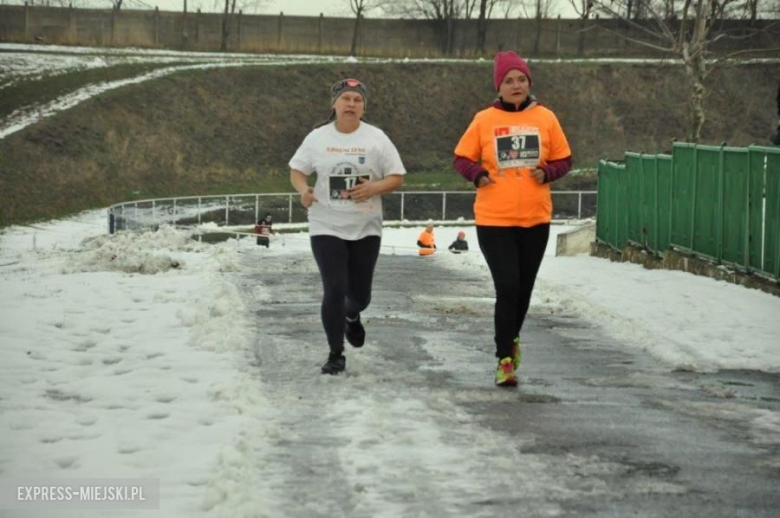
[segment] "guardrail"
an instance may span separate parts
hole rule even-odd
[[[307,222],[306,209],[300,205],[298,193],[254,193],[150,199],[118,203],[108,208],[108,229],[111,234],[117,231],[154,228],[167,224],[177,226],[200,226],[206,224],[225,226],[253,225],[264,213],[271,213],[276,222],[297,223]],[[403,191],[383,195],[383,205],[384,219],[388,221],[421,220],[431,219],[445,221],[473,220],[474,191]],[[596,216],[597,191],[552,191],[555,219],[581,219]]]

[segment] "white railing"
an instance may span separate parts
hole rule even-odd
[[[108,208],[108,225],[110,234],[120,230],[156,228],[161,225],[188,226],[200,226],[206,224],[221,226],[253,225],[264,213],[272,213],[276,222],[303,223],[307,221],[306,209],[300,206],[298,193],[254,193],[240,194],[163,198],[132,201],[115,204]],[[384,220],[425,220],[429,219],[442,221],[473,220],[474,191],[403,191],[383,195]],[[552,191],[555,219],[581,219],[596,216],[597,191]]]

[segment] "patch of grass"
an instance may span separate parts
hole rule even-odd
[[[442,170],[411,172],[406,175],[402,190],[409,191],[467,191],[475,189],[473,184],[461,177],[458,173],[452,170]],[[581,190],[595,190],[597,183],[597,172],[589,171],[574,171],[563,178],[553,183],[552,189],[558,191]],[[591,166],[577,164],[577,169],[590,169]]]
[[[579,169],[571,172],[563,178],[553,183],[551,189],[554,191],[585,191],[596,190],[598,177],[595,164],[592,166],[588,165],[576,164],[574,168]]]
[[[331,103],[326,90],[335,77],[359,77],[372,87],[372,105],[368,120],[387,133],[398,149],[409,172],[403,190],[474,190],[452,168],[452,150],[476,112],[484,108],[494,96],[489,79],[489,64],[361,64],[337,63],[330,65],[228,68],[181,71],[155,80],[107,92],[0,140],[0,190],[5,196],[0,212],[0,224],[30,222],[135,199],[196,195],[290,192],[287,163],[313,126],[328,115]],[[665,151],[684,126],[685,99],[679,88],[683,73],[676,67],[658,75],[653,67],[622,65],[577,66],[537,64],[533,70],[541,101],[555,112],[568,136],[577,169],[606,157],[620,159],[626,150]],[[719,92],[708,99],[708,121],[702,143],[723,142],[739,146],[766,139],[765,128],[775,127],[765,100],[775,96],[777,66],[758,65],[713,71],[712,82]],[[87,83],[129,76],[170,64],[153,64],[95,69],[29,83],[30,92],[19,86],[0,92],[0,113],[46,100]],[[595,174],[571,174],[552,185],[555,190],[593,190]],[[414,201],[405,210],[422,210],[423,201]],[[435,99],[418,92],[442,92]],[[740,82],[727,81],[738,73]],[[571,84],[585,85],[572,91]]]
[[[408,172],[405,176],[402,190],[407,191],[433,191],[470,190],[474,188],[472,183],[467,181],[457,173],[453,168],[449,170],[439,170]]]
[[[109,67],[75,71],[63,74],[46,76],[42,78],[20,80],[5,88],[0,91],[0,118],[6,117],[18,109],[51,101],[88,85],[131,78],[153,70],[177,65],[177,63],[152,63],[148,64],[134,64],[118,65]]]

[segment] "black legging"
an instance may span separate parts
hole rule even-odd
[[[528,311],[533,288],[549,237],[550,224],[544,224],[528,228],[514,227],[477,226],[478,242],[491,272],[496,294],[494,318],[496,353],[497,358],[510,357],[514,338],[518,336]]]
[[[328,342],[332,352],[339,353],[344,350],[345,315],[354,318],[369,305],[371,299],[372,279],[379,252],[381,240],[379,236],[370,236],[354,241],[344,240],[334,236],[319,235],[310,237],[313,254],[318,265],[322,280],[324,293],[321,309],[321,316]]]

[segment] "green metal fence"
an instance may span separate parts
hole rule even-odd
[[[735,266],[780,280],[780,149],[754,146],[743,148],[674,143],[672,155],[626,153],[624,164],[601,161],[599,167],[597,222],[597,239],[619,250],[631,243],[660,255],[671,247],[717,262]]]

